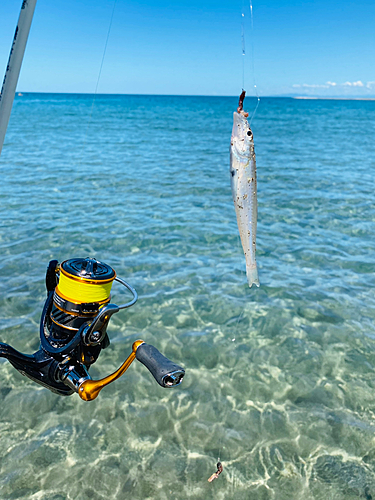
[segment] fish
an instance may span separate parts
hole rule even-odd
[[[233,199],[241,241],[246,262],[246,274],[249,287],[254,284],[258,287],[260,286],[256,258],[256,242],[257,220],[257,192],[256,161],[253,134],[247,119],[249,114],[243,110],[243,102],[246,94],[244,90],[240,96],[237,111],[233,113],[233,126],[231,138],[230,155],[230,167],[231,187]]]

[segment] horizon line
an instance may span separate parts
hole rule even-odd
[[[238,95],[225,95],[191,94],[158,94],[138,93],[140,94],[132,93],[108,93],[80,92],[69,92],[35,91],[16,91],[16,97],[21,97],[26,94],[43,94],[68,95],[97,96],[140,96],[173,97],[197,97],[230,98],[234,97],[238,99]],[[355,100],[374,101],[375,97],[345,96],[312,96],[289,94],[276,94],[274,95],[263,95],[265,96],[248,95],[245,97],[258,99],[267,98],[279,98],[303,100]]]

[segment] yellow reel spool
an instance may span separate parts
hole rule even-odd
[[[112,285],[116,275],[113,271],[114,276],[106,280],[100,279],[88,279],[83,277],[75,276],[66,271],[61,264],[59,282],[56,288],[56,293],[64,299],[77,304],[82,303],[98,303],[105,302],[109,299]]]

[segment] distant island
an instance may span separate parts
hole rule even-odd
[[[322,97],[302,96],[296,96],[292,97],[295,99],[299,99],[320,100],[356,100],[371,101],[375,101],[375,97]]]

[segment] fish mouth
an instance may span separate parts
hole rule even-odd
[[[251,130],[247,120],[248,113],[240,112],[234,112],[233,115],[233,136],[243,137],[247,134],[248,136],[247,131]]]

